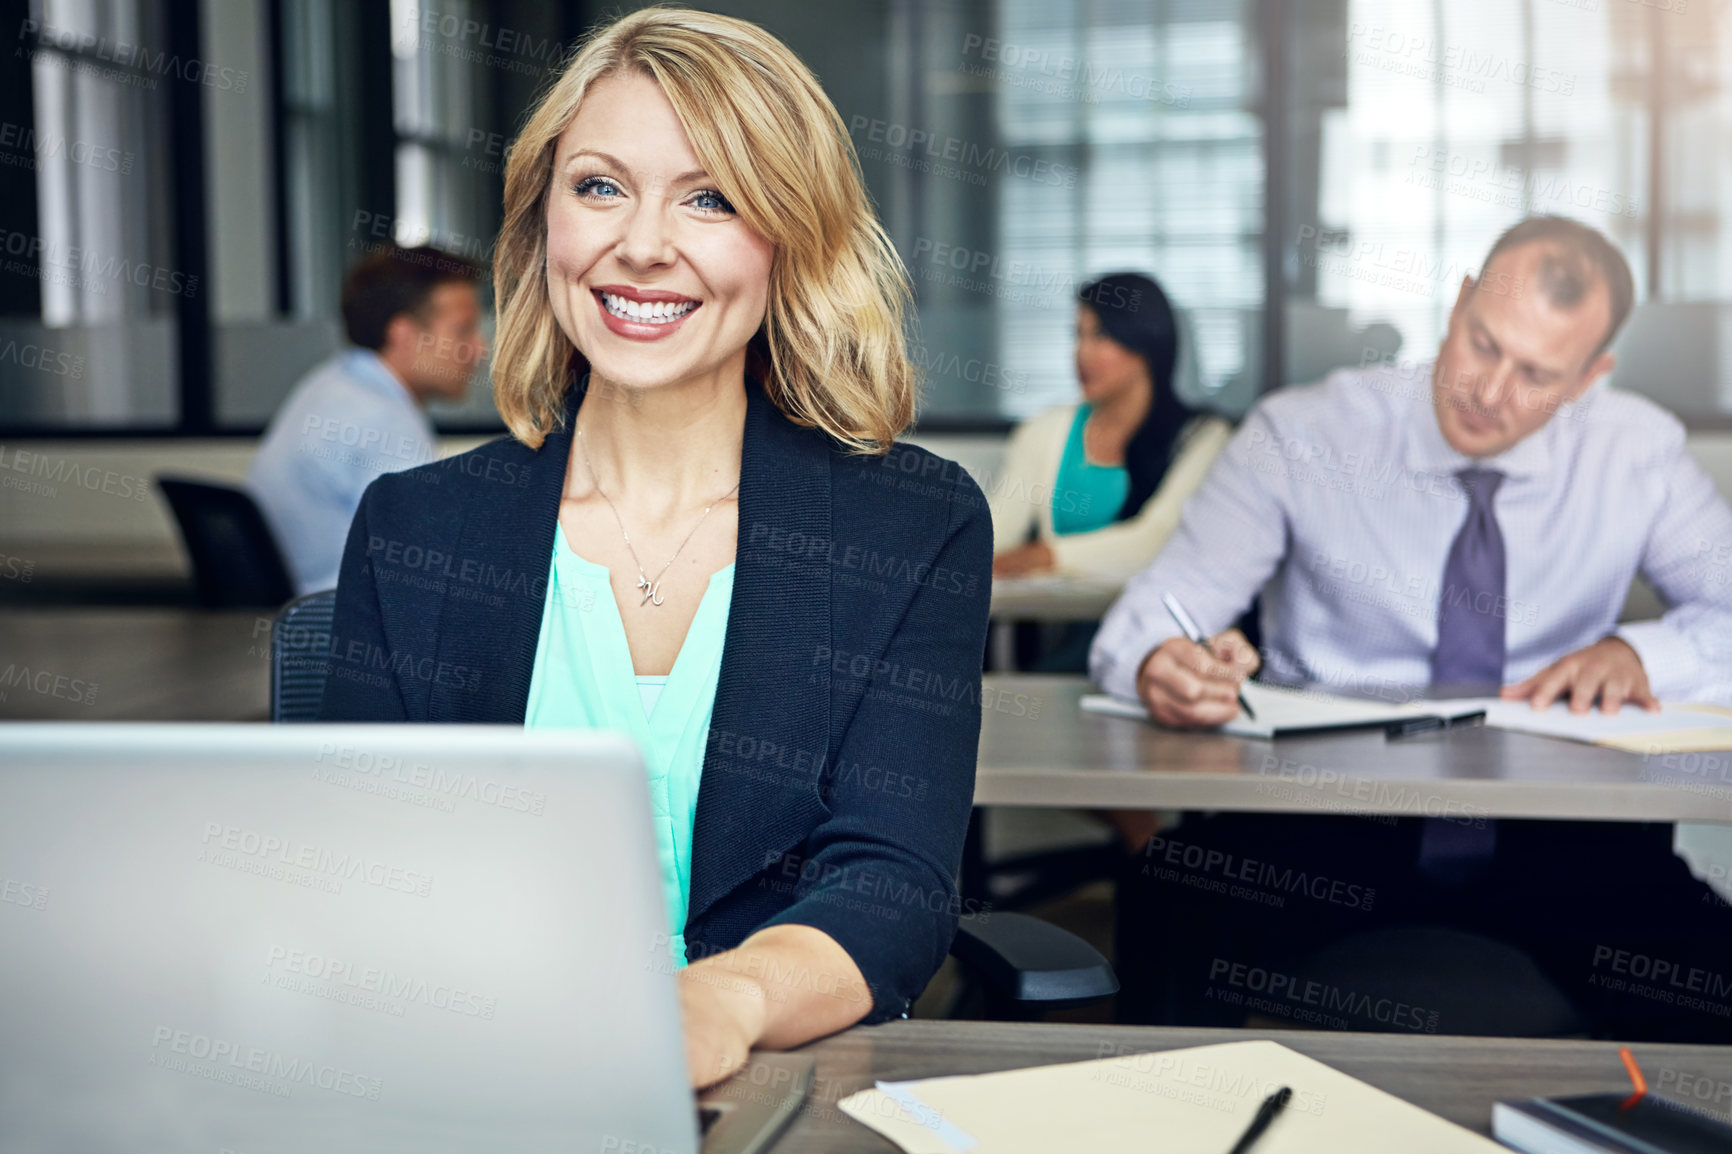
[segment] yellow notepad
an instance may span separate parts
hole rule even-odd
[[[1256,1040],[985,1074],[885,1084],[843,1099],[841,1109],[911,1154],[1045,1154],[1065,1150],[1147,1150],[1170,1154],[1226,1154],[1244,1131],[1265,1097],[1283,1085],[1294,1091],[1289,1105],[1257,1143],[1256,1154],[1494,1154],[1504,1147],[1272,1041]]]

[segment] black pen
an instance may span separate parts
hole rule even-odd
[[[1195,622],[1172,594],[1168,592],[1163,594],[1163,602],[1188,639],[1208,649],[1208,642]],[[1237,693],[1237,700],[1241,709],[1250,720],[1256,720],[1256,716],[1244,696],[1242,690]]]
[[[1260,1136],[1264,1133],[1291,1098],[1292,1092],[1290,1088],[1284,1086],[1265,1098],[1247,1129],[1228,1154],[1246,1154]]]

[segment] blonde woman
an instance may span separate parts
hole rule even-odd
[[[1003,466],[993,480],[992,514],[997,545],[995,576],[1016,577],[1048,572],[1122,582],[1148,565],[1177,527],[1183,502],[1194,492],[1231,435],[1227,421],[1184,404],[1174,386],[1181,362],[1195,363],[1194,351],[1183,348],[1177,315],[1156,281],[1139,273],[1116,273],[1085,284],[1078,292],[1075,361],[1083,401],[1050,409],[1025,421],[1011,436]]]
[[[597,31],[533,110],[507,161],[504,222],[495,255],[495,400],[512,434],[443,464],[384,477],[369,489],[350,531],[335,608],[340,653],[436,656],[357,672],[335,661],[322,710],[329,719],[480,722],[621,728],[638,739],[648,767],[693,1084],[710,1084],[742,1065],[750,1047],[786,1048],[856,1023],[903,1016],[947,953],[960,904],[953,882],[971,803],[992,546],[984,497],[959,468],[894,440],[911,420],[916,386],[902,342],[907,276],[869,207],[845,126],[811,74],[781,42],[750,23],[697,11],[649,8]],[[408,568],[442,557],[438,581]],[[462,676],[419,678],[420,669],[462,669]]]

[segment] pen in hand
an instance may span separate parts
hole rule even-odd
[[[1249,1126],[1228,1154],[1247,1154],[1255,1142],[1269,1127],[1291,1098],[1292,1092],[1290,1088],[1283,1086],[1269,1096],[1262,1102]]]
[[[1208,641],[1189,614],[1171,593],[1167,592],[1162,595],[1162,601],[1187,638],[1209,650]],[[1241,709],[1248,719],[1256,721],[1255,714],[1241,690],[1237,692],[1237,701]]]

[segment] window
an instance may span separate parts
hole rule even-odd
[[[201,294],[200,276],[178,262],[170,206],[172,191],[168,88],[182,80],[160,6],[133,0],[81,4],[60,0],[37,0],[17,28],[17,56],[29,62],[11,85],[0,143],[14,193],[9,205],[34,205],[34,221],[10,206],[4,221],[4,278],[34,282],[7,286],[8,314],[0,318],[0,424],[77,429],[171,425],[177,420],[180,360],[175,319],[177,299]]]

